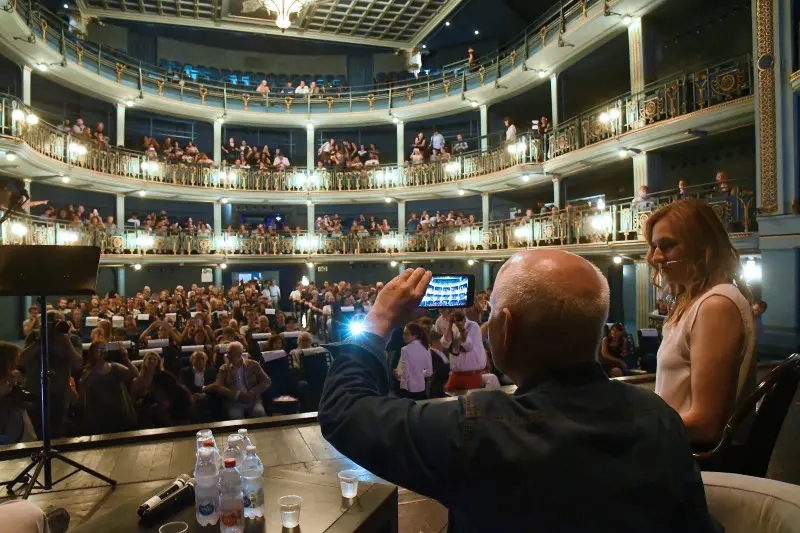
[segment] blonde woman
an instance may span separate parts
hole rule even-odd
[[[146,396],[150,391],[155,373],[163,369],[163,365],[161,357],[157,354],[153,352],[148,352],[143,359],[139,376],[134,379],[131,388],[132,397],[135,402],[140,400]]]
[[[687,198],[660,209],[649,218],[645,227],[645,236],[649,246],[647,261],[654,268],[653,283],[669,291],[675,297],[663,329],[663,340],[658,352],[656,391],[682,417],[690,442],[697,444],[711,444],[718,439],[725,424],[739,402],[755,389],[756,370],[754,321],[747,291],[739,279],[739,257],[720,220],[708,204],[693,198]]]

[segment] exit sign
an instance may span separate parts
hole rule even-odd
[[[318,272],[326,272],[328,271],[328,267],[326,266],[318,266],[317,269]]]

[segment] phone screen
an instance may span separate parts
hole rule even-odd
[[[472,306],[474,295],[474,276],[471,274],[449,274],[447,275],[434,275],[420,304],[421,308],[463,308]]]

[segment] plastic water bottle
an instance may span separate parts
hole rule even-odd
[[[234,458],[237,465],[242,465],[246,451],[246,447],[244,439],[240,434],[230,434],[226,442],[226,446],[223,455],[223,459]]]
[[[248,431],[246,428],[242,428],[238,430],[238,434],[242,436],[244,440],[245,448],[246,451],[247,447],[254,445],[249,436]]]
[[[217,453],[219,453],[215,439],[211,430],[209,429],[204,429],[196,432],[196,440],[197,452],[198,455],[206,440],[211,440],[215,449],[217,450]]]
[[[244,529],[244,507],[241,477],[236,465],[236,460],[232,458],[226,458],[224,462],[224,468],[219,477],[219,513],[220,529],[221,533],[243,533]]]
[[[244,496],[244,517],[251,518],[262,517],[264,513],[263,465],[256,453],[256,447],[251,445],[247,447],[246,455],[240,471]]]
[[[218,463],[213,446],[209,441],[205,441],[209,444],[199,450],[195,473],[195,504],[197,521],[201,526],[214,525],[219,521],[219,472]]]

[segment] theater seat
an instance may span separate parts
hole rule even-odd
[[[649,373],[654,373],[656,370],[657,358],[657,354],[660,343],[659,335],[657,330],[653,328],[637,329],[638,351],[638,356],[641,363],[641,368]]]
[[[331,355],[326,349],[319,347],[302,350],[301,356],[304,378],[308,385],[307,401],[309,409],[317,410],[330,363]]]
[[[282,350],[274,350],[261,353],[263,365],[265,371],[272,381],[271,387],[265,391],[265,400],[269,401],[278,397],[289,393],[291,383],[291,379],[288,354]]]
[[[800,486],[785,483],[777,481],[735,474],[715,472],[702,473],[709,513],[724,526],[726,533],[797,533],[800,529]]]

